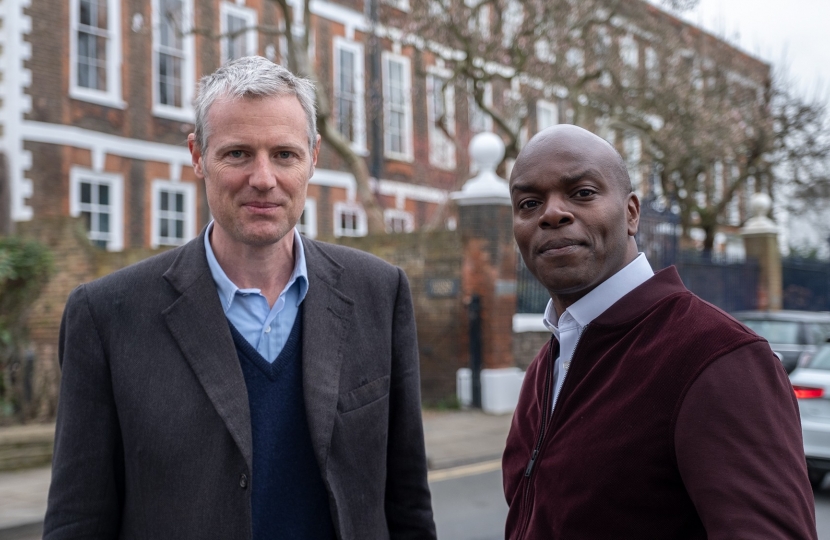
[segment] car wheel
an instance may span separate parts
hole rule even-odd
[[[821,488],[824,481],[826,475],[826,471],[808,467],[808,477],[811,485],[814,490],[817,490]]]

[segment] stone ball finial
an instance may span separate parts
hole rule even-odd
[[[754,193],[750,199],[750,205],[753,216],[748,219],[741,231],[741,235],[777,234],[777,226],[767,215],[772,206],[772,202],[769,196],[764,193]]]
[[[494,171],[503,158],[505,151],[505,145],[501,138],[491,132],[483,132],[474,136],[469,145],[469,155],[480,171],[488,170]]]
[[[769,212],[772,205],[771,198],[765,193],[760,192],[752,195],[751,197],[750,204],[752,211],[753,217],[765,217]]]

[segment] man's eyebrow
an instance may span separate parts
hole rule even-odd
[[[557,180],[566,185],[571,185],[577,183],[587,177],[594,177],[599,175],[599,172],[593,168],[589,168],[566,175],[559,176]],[[536,185],[518,180],[511,183],[510,188],[511,192],[526,192],[535,191],[540,188]]]

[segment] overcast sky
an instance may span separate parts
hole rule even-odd
[[[815,98],[817,85],[822,84],[821,97],[825,100],[830,99],[830,0],[699,0],[699,4],[695,9],[680,15],[685,19],[737,45],[745,51],[770,63],[777,69],[784,63],[789,64],[790,74],[795,77],[802,97]]]

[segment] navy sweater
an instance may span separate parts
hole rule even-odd
[[[335,535],[328,502],[328,496],[313,450],[306,415],[302,384],[302,312],[301,308],[284,348],[273,363],[268,363],[242,335],[229,323],[247,387],[251,419],[253,454],[253,466],[251,483],[252,527],[254,540],[277,539],[334,539]]]

